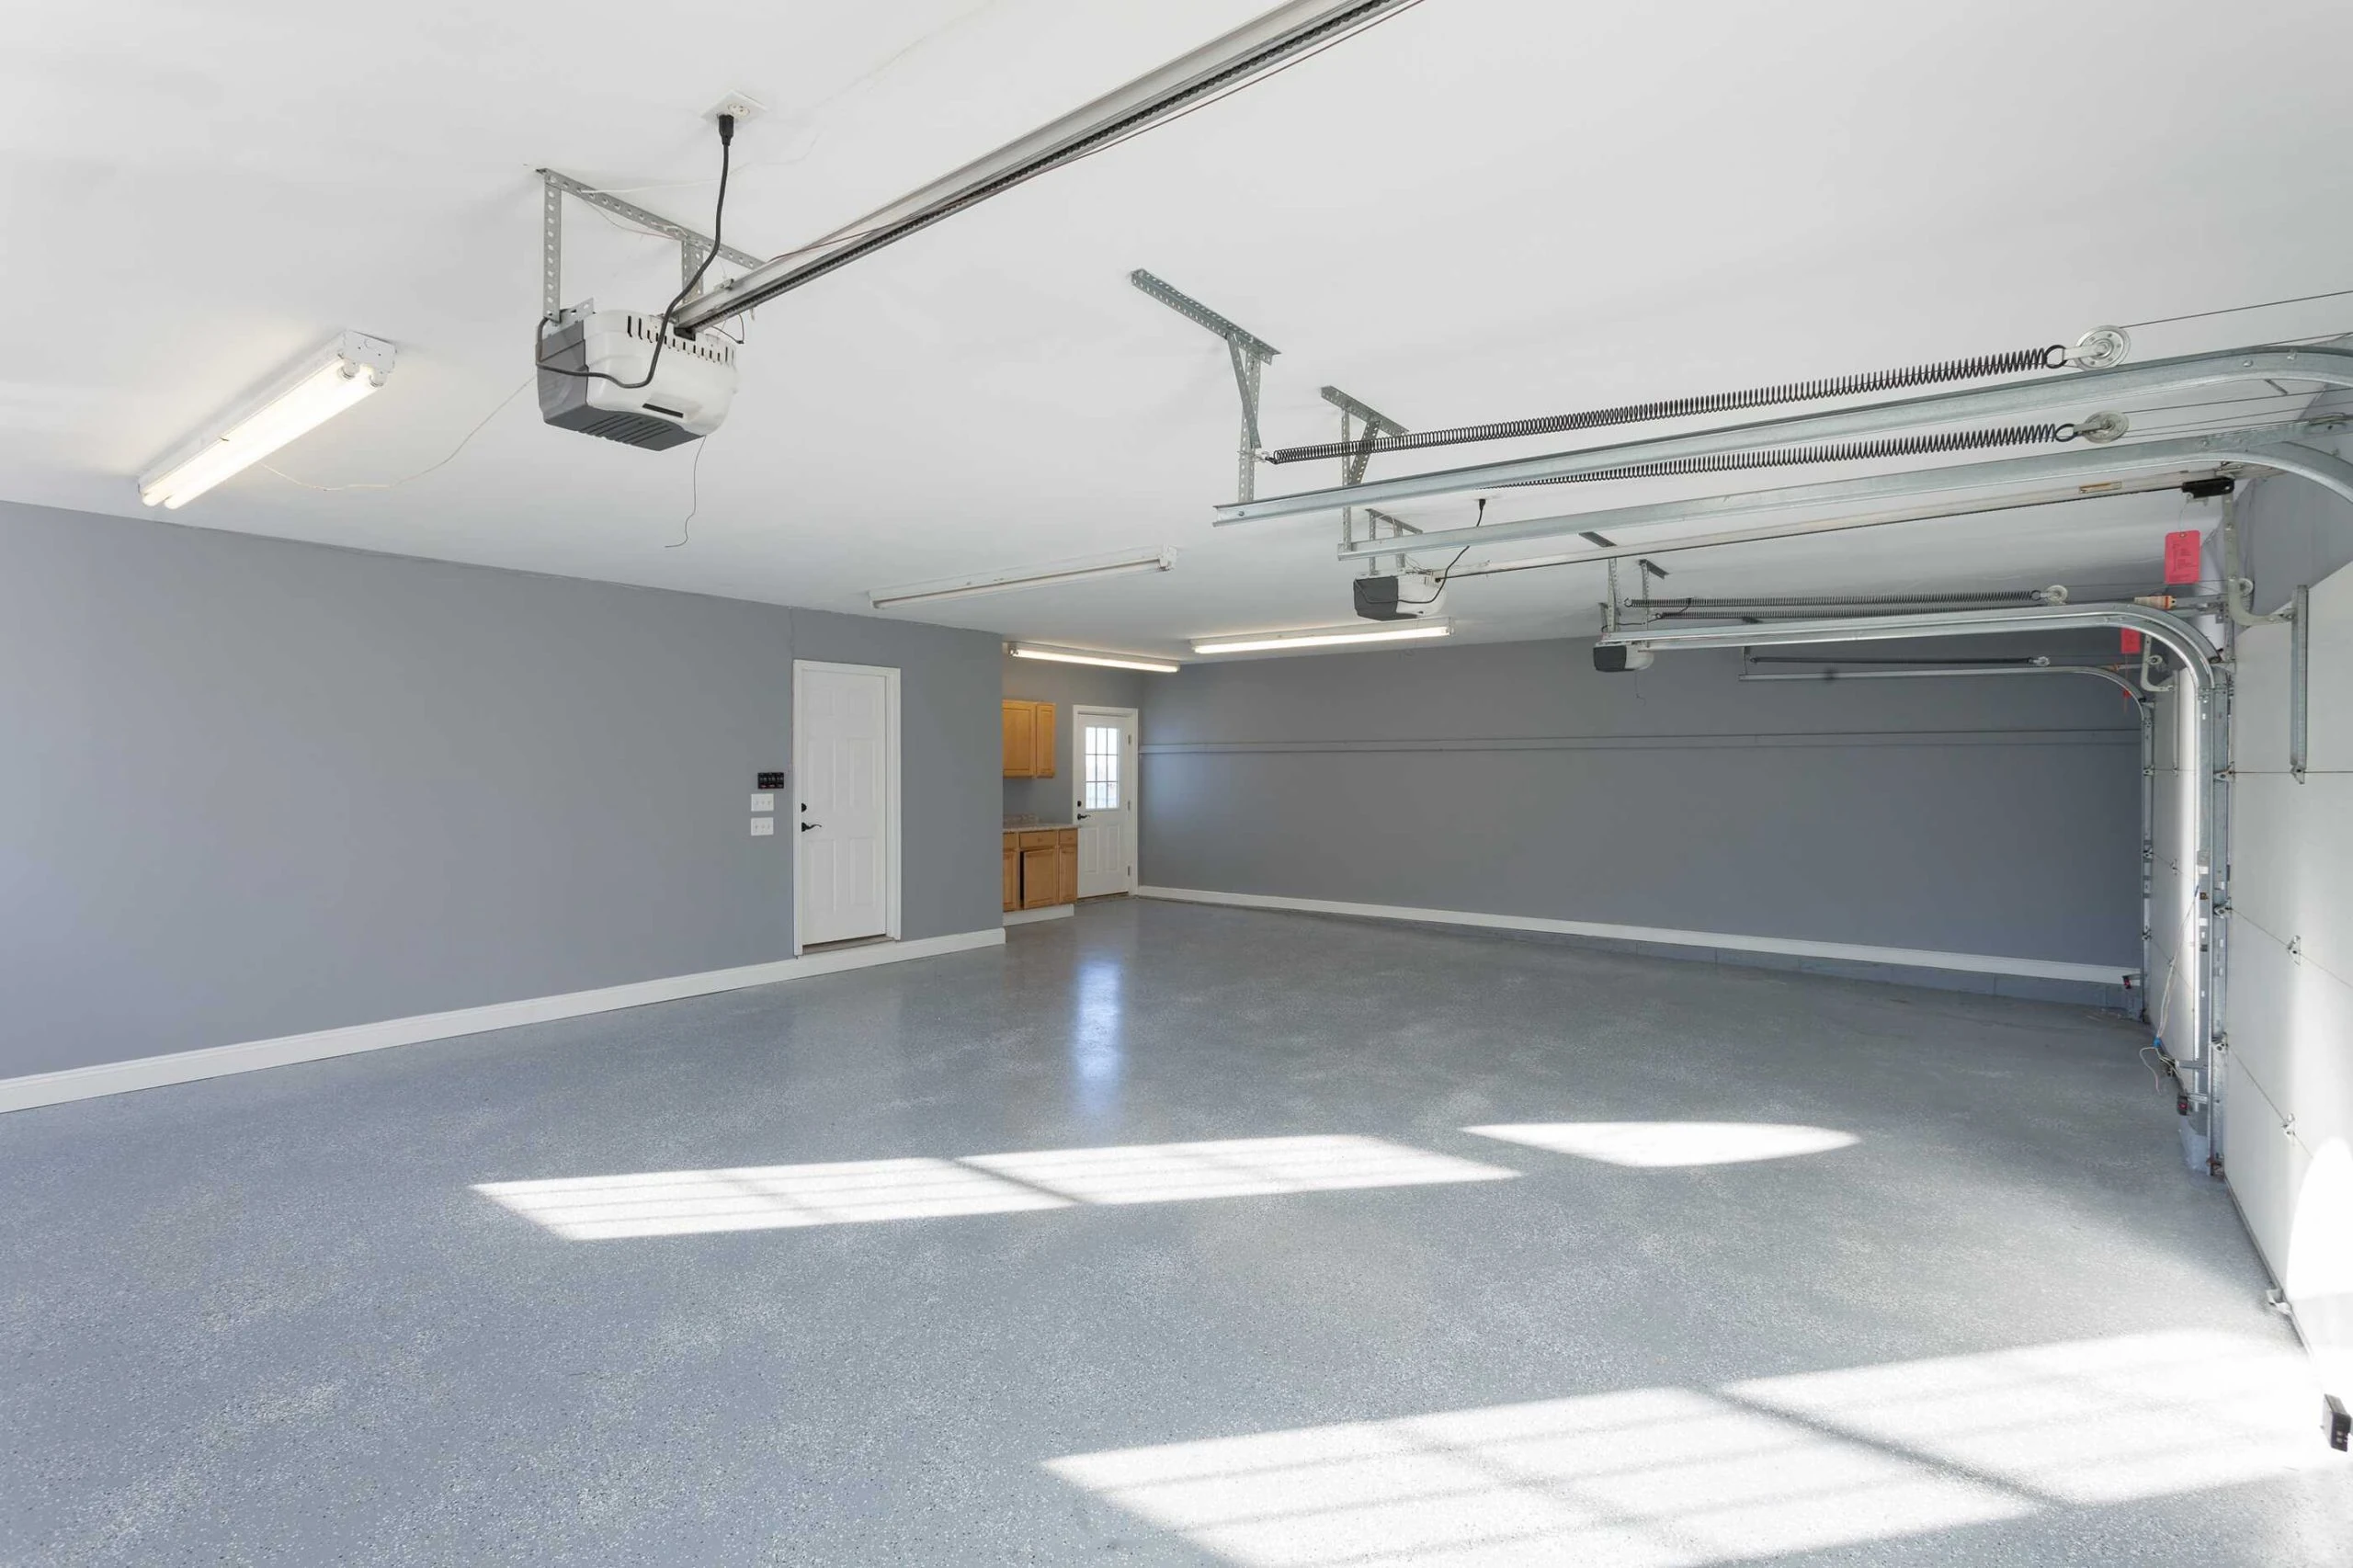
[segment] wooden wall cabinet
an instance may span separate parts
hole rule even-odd
[[[1057,773],[1056,721],[1057,709],[1053,703],[1006,699],[1002,703],[1004,777],[1011,778],[1055,778]]]
[[[1007,831],[1003,835],[1005,911],[1038,908],[1077,902],[1077,830],[1074,827]]]

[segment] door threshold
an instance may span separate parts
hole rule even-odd
[[[865,947],[888,944],[895,939],[885,934],[845,938],[821,943],[804,945],[801,950],[801,956],[820,953],[827,953]]]

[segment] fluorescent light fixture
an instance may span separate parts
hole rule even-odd
[[[873,608],[881,609],[902,604],[963,597],[1090,580],[1142,572],[1165,572],[1174,567],[1176,551],[1164,547],[1146,551],[1070,560],[1002,573],[872,590],[869,597]]]
[[[1009,650],[1013,657],[1056,663],[1098,666],[1159,673],[1176,673],[1182,667],[1175,663],[1135,655],[1056,649],[1026,644],[1013,644]]]
[[[1196,641],[1192,645],[1195,653],[1205,654],[1265,651],[1284,651],[1361,643],[1441,638],[1450,635],[1451,623],[1443,619],[1375,629],[1329,628],[1247,635]]]
[[[392,342],[346,331],[329,347],[228,417],[217,431],[194,443],[139,481],[142,503],[175,510],[369,395],[383,385],[393,367],[395,349]]]

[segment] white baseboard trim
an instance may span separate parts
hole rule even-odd
[[[999,927],[804,955],[799,958],[425,1015],[34,1074],[0,1079],[0,1112],[9,1111],[444,1039],[980,949],[1004,945],[1005,932]]]
[[[1612,924],[1153,886],[1138,888],[1138,896],[1212,904],[1589,937],[1681,946],[2112,985],[2123,984],[2127,969],[2017,958],[1682,930]]]
[[[1002,923],[1007,927],[1072,917],[1074,914],[1075,904],[1058,904],[1005,912]]]

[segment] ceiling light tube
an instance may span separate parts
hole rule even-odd
[[[1290,651],[1353,644],[1442,638],[1451,634],[1449,621],[1433,620],[1377,629],[1325,628],[1197,640],[1191,644],[1196,654],[1208,654],[1270,651]]]
[[[384,384],[394,365],[395,349],[392,342],[346,331],[330,346],[222,421],[214,432],[192,443],[138,482],[142,504],[178,508],[371,394]]]
[[[1031,660],[1158,673],[1177,673],[1182,666],[1175,663],[1131,654],[1118,654],[1087,651],[1067,650],[1017,643],[1010,646],[1009,651],[1013,657]]]
[[[1146,572],[1165,572],[1174,567],[1176,551],[1164,547],[1148,551],[1062,562],[1029,568],[963,578],[872,590],[869,597],[873,608],[881,609],[904,604],[972,597]]]

